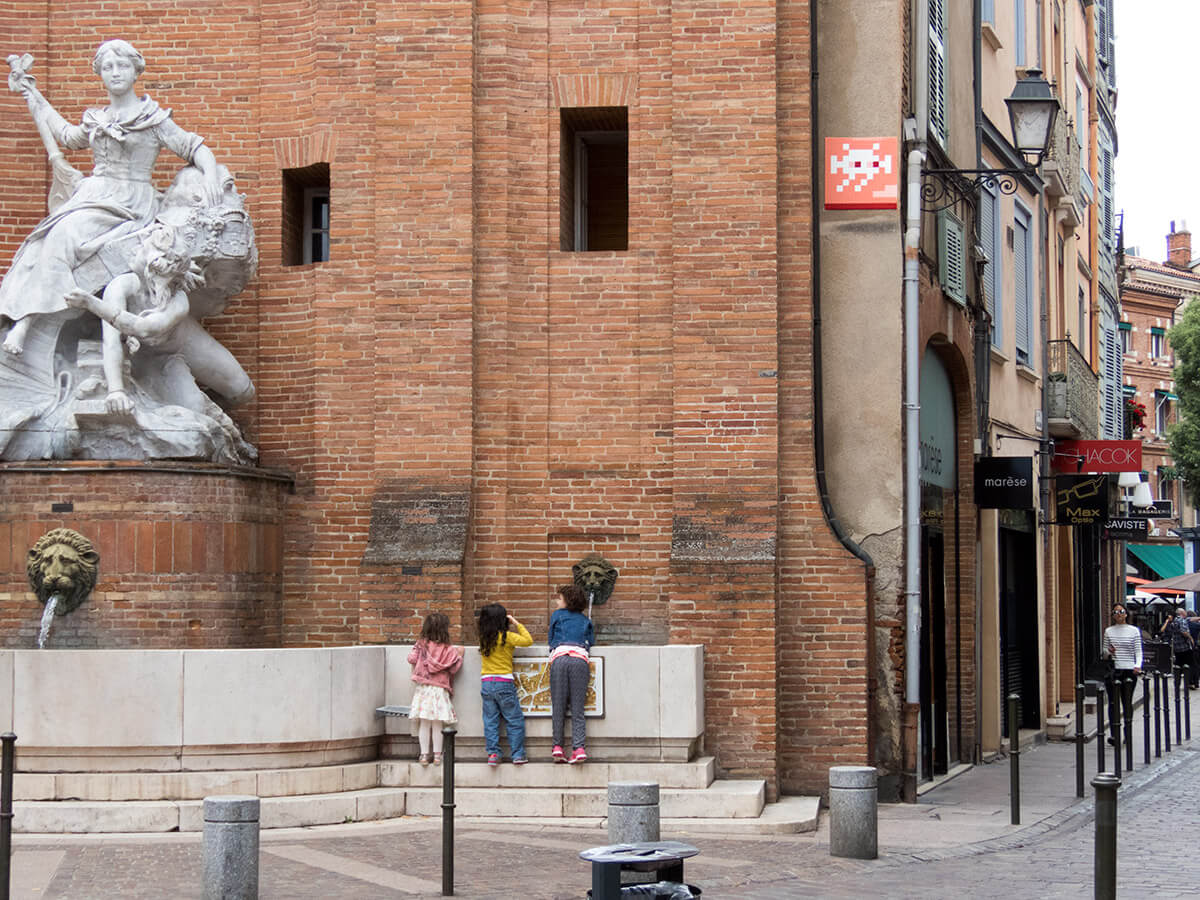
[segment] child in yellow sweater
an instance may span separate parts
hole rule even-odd
[[[513,763],[520,766],[526,763],[524,716],[520,706],[513,675],[513,650],[517,647],[532,646],[533,640],[527,629],[512,616],[499,604],[489,604],[479,611],[479,629],[481,660],[481,689],[483,724],[488,764],[494,767],[500,764],[499,728],[501,716],[505,722]]]

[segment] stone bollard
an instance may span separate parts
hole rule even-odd
[[[203,799],[204,824],[203,853],[204,900],[256,900],[258,895],[260,802],[256,796],[210,796]]]
[[[608,782],[608,839],[610,844],[645,842],[657,842],[660,837],[659,784],[651,782]]]
[[[832,856],[865,859],[877,859],[878,808],[877,773],[875,767],[849,766],[834,766],[829,769],[830,851]]]

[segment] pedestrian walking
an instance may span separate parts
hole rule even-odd
[[[1188,626],[1187,613],[1183,607],[1179,607],[1173,616],[1165,622],[1160,630],[1160,634],[1165,634],[1171,642],[1174,658],[1174,666],[1181,666],[1190,663],[1195,644]]]
[[[1120,719],[1125,721],[1127,734],[1132,732],[1133,702],[1134,689],[1143,664],[1143,651],[1141,630],[1127,623],[1127,610],[1123,604],[1117,604],[1112,611],[1113,624],[1105,629],[1103,636],[1104,653],[1114,662],[1108,690],[1110,744],[1116,744]]]

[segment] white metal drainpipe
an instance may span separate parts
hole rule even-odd
[[[904,358],[905,380],[904,403],[904,438],[905,598],[906,620],[905,643],[905,702],[914,705],[920,703],[920,635],[921,629],[919,439],[919,254],[921,235],[921,174],[926,155],[924,149],[911,149],[908,154],[907,177],[907,226],[905,236],[904,286]],[[920,731],[918,727],[918,761]]]

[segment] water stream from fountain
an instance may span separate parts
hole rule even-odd
[[[49,635],[61,596],[60,594],[55,593],[50,596],[46,603],[42,617],[37,643],[38,649],[43,649]]]

